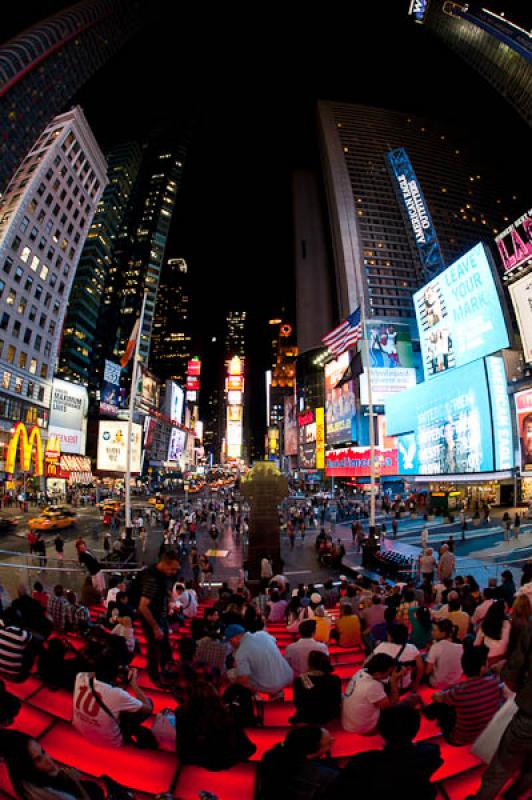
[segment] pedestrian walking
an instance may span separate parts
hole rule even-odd
[[[515,515],[513,526],[513,535],[514,539],[518,539],[520,531],[520,527],[521,521],[520,516],[517,512]]]
[[[393,539],[397,539],[398,527],[398,522],[395,516],[392,520],[392,533]]]
[[[56,559],[61,562],[63,561],[64,557],[64,549],[65,541],[58,532],[54,540],[54,544],[56,553]]]
[[[507,519],[503,520],[503,531],[504,541],[506,542],[510,542],[511,521],[509,517]]]
[[[146,528],[142,526],[141,526],[139,530],[139,537],[141,544],[141,551],[144,555],[146,553],[147,545],[147,535]]]
[[[148,672],[150,679],[157,684],[160,680],[160,672],[172,658],[172,654],[169,638],[168,615],[168,606],[170,591],[180,566],[177,554],[173,551],[164,551],[161,555],[157,564],[151,566],[139,574],[139,583],[138,588],[139,600],[138,609],[143,629],[146,637]]]

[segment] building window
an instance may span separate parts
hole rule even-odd
[[[38,256],[33,256],[31,264],[31,269],[34,271],[36,271],[40,262],[40,260]]]
[[[14,338],[18,338],[20,334],[21,326],[21,322],[17,320],[15,320],[13,324],[12,330],[12,334]]]
[[[17,266],[15,270],[14,276],[14,280],[16,283],[20,283],[22,278],[24,275],[24,269],[19,266]]]
[[[13,264],[13,260],[9,257],[7,257],[4,262],[3,269],[3,271],[7,274],[9,274],[11,270]]]
[[[30,328],[26,328],[25,331],[23,340],[25,345],[26,344],[30,344],[31,340],[32,333],[32,329]]]
[[[30,308],[29,317],[29,321],[33,322],[36,318],[37,312],[38,311],[37,306],[33,305]]]
[[[16,236],[15,236],[13,240],[11,245],[11,249],[12,249],[16,252],[20,246],[21,242],[21,241],[20,237]]]
[[[17,310],[19,314],[24,314],[27,304],[27,298],[23,296],[21,296],[19,304]]]
[[[10,319],[10,315],[7,312],[3,312],[1,317],[0,320],[0,328],[6,330],[8,327]]]
[[[19,394],[23,393],[22,392],[23,386],[23,378],[21,377],[16,377],[15,386],[15,392]]]
[[[36,300],[40,300],[41,297],[43,292],[43,288],[42,285],[38,284],[35,291],[35,298]]]
[[[39,321],[39,326],[42,328],[44,328],[47,318],[45,313],[41,314]]]
[[[5,282],[1,280],[0,281],[0,299],[2,295],[5,288]]]
[[[7,371],[3,371],[2,385],[5,390],[9,390],[11,379],[11,373]]]
[[[22,251],[20,257],[20,258],[25,264],[27,261],[31,254],[31,251],[29,247],[25,246]]]
[[[24,286],[24,290],[27,292],[31,291],[31,290],[33,283],[33,279],[31,276],[27,276],[26,279]]]
[[[51,336],[55,335],[56,325],[55,321],[51,320],[49,323],[49,326],[48,331]]]
[[[35,241],[38,235],[38,230],[35,226],[33,227],[32,228],[29,237],[29,238],[32,242]]]
[[[26,367],[27,359],[27,353],[23,352],[20,352],[19,357],[19,368],[24,368]]]
[[[43,251],[45,249],[46,245],[46,239],[45,237],[41,237],[40,241],[38,246],[39,250]]]
[[[6,303],[10,305],[13,305],[16,299],[16,291],[10,287],[8,295],[6,299]]]
[[[34,348],[37,352],[41,352],[40,351],[42,340],[42,336],[40,335],[36,335],[34,344]]]
[[[16,354],[16,350],[15,346],[9,344],[6,359],[7,363],[12,364],[14,361]]]
[[[44,303],[45,307],[48,308],[50,307],[50,302],[51,304],[52,297],[51,293],[47,292],[45,296]]]
[[[37,359],[33,358],[32,358],[30,362],[29,372],[32,374],[36,374],[37,368]],[[32,386],[34,385],[32,384],[28,384]]]
[[[32,398],[33,398],[34,389],[34,385],[33,382],[29,381],[27,385],[27,397]],[[32,366],[35,361],[35,369],[34,369],[32,374],[34,374],[36,370],[36,363],[35,358],[31,360],[30,368],[30,372],[32,372]]]
[[[41,268],[40,274],[40,278],[44,280],[47,278],[49,270],[48,265],[47,267],[44,263]]]
[[[19,230],[22,232],[25,232],[29,224],[29,218],[25,216],[21,222],[19,226]]]
[[[38,400],[39,402],[43,402],[44,400],[44,387],[42,386],[40,386],[38,390]]]
[[[48,358],[50,356],[51,352],[51,342],[47,341],[45,344],[44,351],[44,356]]]
[[[41,366],[40,373],[40,377],[46,379],[48,374],[48,365],[44,362]]]

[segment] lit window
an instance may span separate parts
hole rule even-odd
[[[31,263],[31,269],[34,271],[36,271],[40,262],[40,260],[38,256],[34,256]]]
[[[31,251],[29,247],[25,246],[22,251],[20,257],[21,260],[26,263],[27,262],[30,255],[31,255]]]
[[[40,278],[44,280],[46,279],[49,272],[49,268],[44,263],[41,268],[40,274]]]

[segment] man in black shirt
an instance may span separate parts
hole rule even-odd
[[[168,636],[169,632],[167,614],[169,597],[172,581],[175,577],[180,565],[176,552],[171,550],[162,552],[158,563],[146,569],[139,577],[140,585],[139,589],[140,597],[138,609],[146,637],[147,649],[148,672],[151,679],[155,684],[160,681],[159,671],[172,657]]]
[[[413,740],[419,731],[421,719],[419,712],[406,702],[385,709],[381,712],[378,725],[379,732],[385,740],[384,750],[374,750],[358,754],[351,759],[339,776],[329,788],[323,800],[334,800],[341,797],[367,797],[373,800],[388,800],[392,795],[395,800],[434,800],[438,788],[430,782],[431,777],[443,763],[438,745],[424,742],[414,744]]]
[[[85,566],[90,574],[93,587],[102,595],[106,589],[104,573],[101,571],[101,567],[98,561],[92,553],[88,549],[84,542],[78,546],[78,554],[79,562]]]

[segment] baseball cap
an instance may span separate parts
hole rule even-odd
[[[246,629],[242,626],[238,624],[231,624],[226,627],[225,632],[225,641],[229,641],[233,637],[246,633]]]

